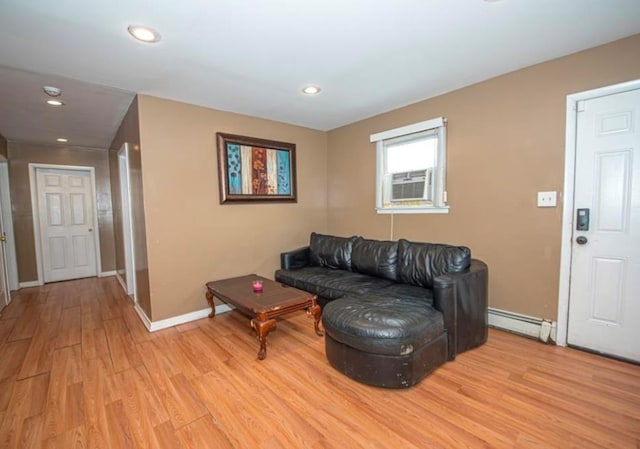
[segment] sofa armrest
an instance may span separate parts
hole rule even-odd
[[[310,262],[310,247],[306,246],[290,251],[281,253],[280,257],[281,265],[281,269],[290,270],[294,270],[302,268],[308,266]]]
[[[484,262],[472,258],[470,267],[467,271],[460,273],[451,273],[440,276],[434,279],[434,307],[444,314],[444,324],[448,334],[448,360],[454,359],[457,354],[480,345],[486,342],[488,333],[487,329],[488,323],[488,267]]]

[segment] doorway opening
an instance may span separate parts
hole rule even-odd
[[[128,295],[132,297],[135,305],[137,302],[135,276],[134,241],[133,230],[133,216],[131,208],[131,194],[129,164],[129,145],[125,142],[118,152],[118,161],[122,222],[122,229],[123,239],[125,268],[123,274],[118,268],[117,273],[118,279]]]
[[[31,193],[38,285],[50,282],[96,276],[101,272],[101,264],[96,196],[95,167],[70,166],[32,163],[28,165]]]

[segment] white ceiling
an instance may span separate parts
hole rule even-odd
[[[589,48],[640,32],[640,0],[504,0],[496,3],[479,0],[195,0],[107,0],[0,0],[0,63],[6,68],[0,71],[0,132],[11,140],[48,140],[63,123],[47,119],[54,114],[38,114],[25,105],[26,114],[7,121],[21,104],[42,107],[42,92],[33,87],[36,77],[31,73],[32,83],[24,81],[7,67],[66,78],[42,77],[37,82],[51,84],[66,82],[64,115],[80,112],[63,131],[68,133],[71,143],[88,144],[91,134],[97,134],[92,146],[107,147],[132,93],[141,93],[296,124],[320,130],[327,130],[533,64]],[[163,39],[158,44],[144,44],[133,40],[127,33],[128,24],[146,24],[159,30]],[[299,92],[309,82],[322,86],[322,94],[307,98]],[[101,101],[86,101],[85,95],[101,97]],[[93,90],[86,83],[101,85]],[[111,91],[116,99],[105,99]]]
[[[44,75],[0,66],[0,131],[7,139],[15,141],[57,144],[56,138],[68,138],[71,145],[95,148],[108,148],[134,96],[132,92],[112,88],[51,75]],[[66,104],[62,107],[51,107],[46,104],[46,100],[50,99],[43,90],[42,86],[54,86],[62,89],[63,93],[59,98]]]

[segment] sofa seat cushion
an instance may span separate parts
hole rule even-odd
[[[433,290],[407,284],[395,283],[377,292],[375,296],[382,296],[400,298],[410,298],[425,301],[428,305],[433,305]]]
[[[393,284],[391,281],[358,273],[341,270],[335,270],[330,268],[313,266],[295,270],[277,270],[275,274],[276,281],[284,283],[328,299],[336,299],[351,294],[364,294],[377,291]]]
[[[444,334],[443,315],[420,299],[384,297],[377,297],[345,297],[328,303],[324,309],[322,318],[325,332],[337,341],[364,352],[386,355],[402,356],[410,354]]]

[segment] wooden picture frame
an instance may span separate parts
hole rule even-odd
[[[218,165],[220,204],[239,202],[297,202],[296,157],[296,144],[223,133],[217,133]]]

